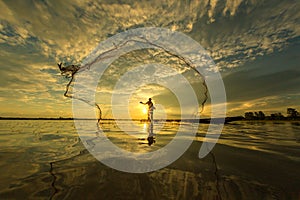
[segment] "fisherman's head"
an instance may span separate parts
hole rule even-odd
[[[150,101],[153,99],[149,98],[149,102]]]

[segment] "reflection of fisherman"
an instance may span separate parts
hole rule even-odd
[[[138,144],[148,144],[150,146],[156,142],[155,135],[153,132],[153,123],[148,123],[147,125],[148,129],[147,127],[148,134],[147,139],[147,143],[141,142]],[[137,140],[146,140],[146,138],[140,138]]]
[[[146,103],[140,102],[141,104],[148,105],[148,121],[154,122],[153,121],[153,112],[155,108],[151,98],[149,98],[149,99]]]
[[[148,138],[147,136],[148,145],[151,146],[154,142],[155,144],[155,137],[154,139],[155,134],[153,132],[153,123],[150,123],[149,127],[148,128]]]

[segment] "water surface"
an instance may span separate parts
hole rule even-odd
[[[81,142],[74,125],[73,121],[60,120],[0,120],[0,199],[62,199],[184,199],[299,199],[300,195],[300,124],[296,122],[236,122],[225,125],[221,137],[212,152],[203,159],[198,159],[198,153],[207,129],[208,125],[201,124],[190,148],[175,162],[166,168],[153,172],[141,174],[133,174],[117,171],[102,164],[89,153]],[[129,135],[121,131],[115,123],[109,122],[103,122],[102,127],[109,139],[119,146],[129,151],[138,152],[145,152],[154,151],[168,144],[175,135],[179,125],[178,123],[154,124],[155,142],[149,147],[147,125],[138,122],[137,128]]]

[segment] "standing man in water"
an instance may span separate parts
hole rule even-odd
[[[144,105],[148,105],[148,121],[154,122],[153,121],[153,112],[155,108],[151,98],[149,98],[149,99],[146,103],[140,102],[140,103]]]

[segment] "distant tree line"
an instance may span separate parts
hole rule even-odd
[[[296,109],[292,108],[287,108],[287,116],[285,116],[281,113],[280,112],[276,113],[272,113],[270,116],[266,116],[263,111],[253,112],[245,112],[245,119],[250,120],[280,120],[289,119],[293,120],[296,119],[300,119],[300,114]]]

